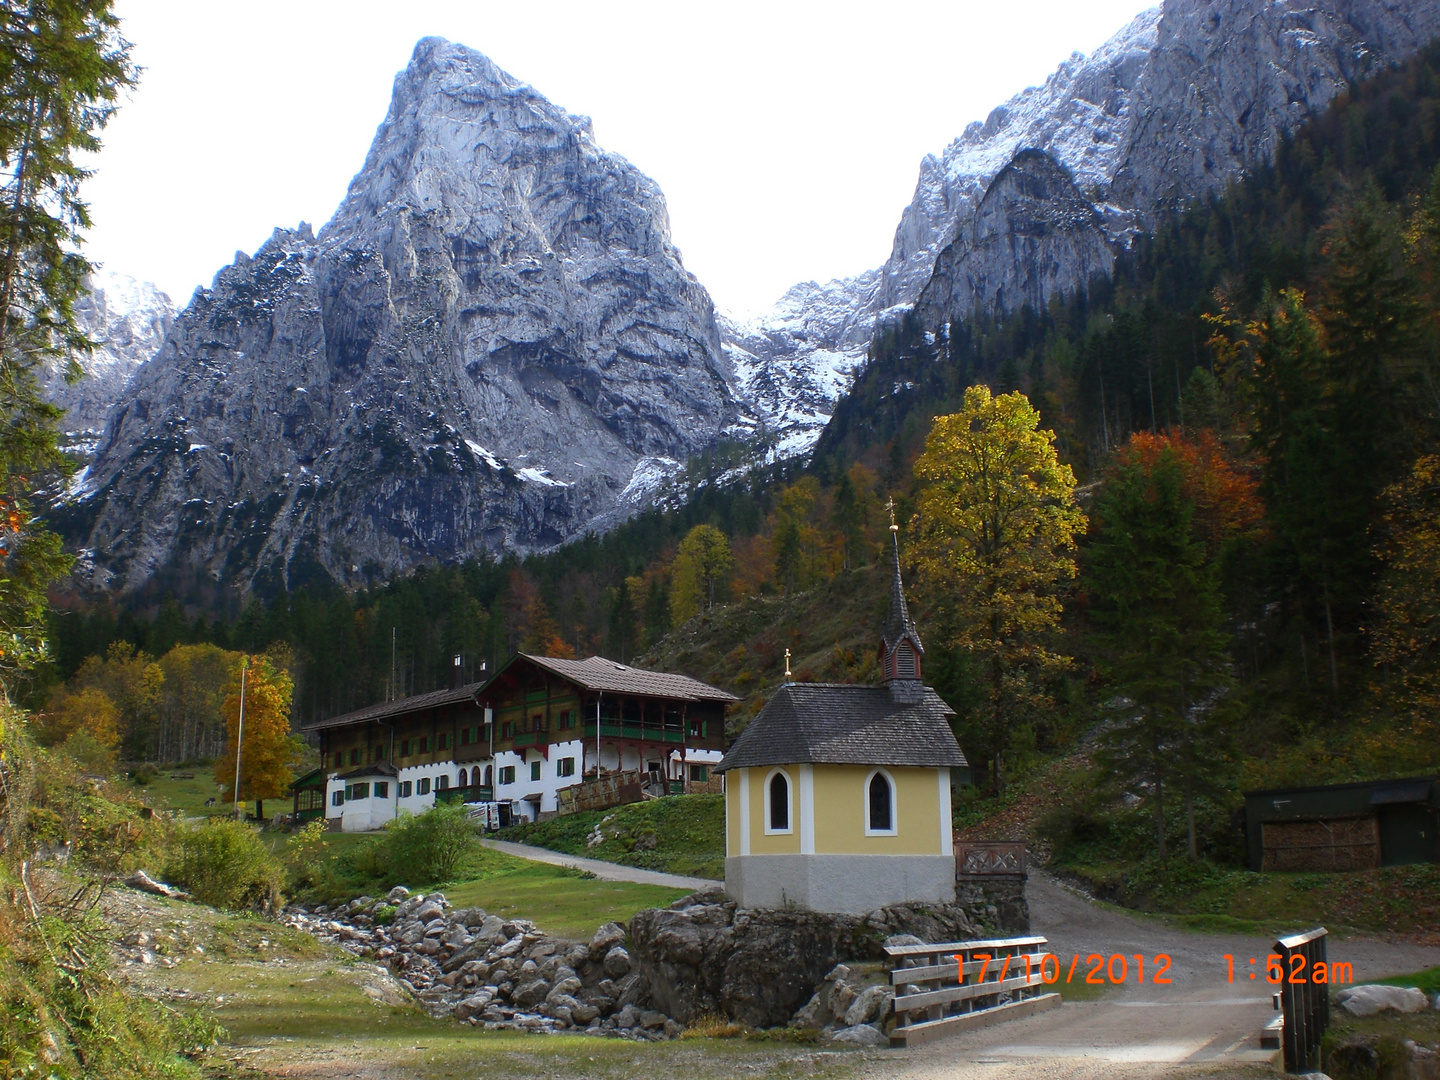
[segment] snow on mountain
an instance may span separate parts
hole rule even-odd
[[[102,269],[84,279],[86,292],[74,304],[78,326],[97,344],[91,354],[79,360],[86,377],[71,385],[64,380],[62,366],[55,363],[42,372],[40,381],[47,400],[67,410],[61,425],[75,447],[86,452],[92,451],[103,430],[108,409],[122,397],[135,371],[158,351],[175,316],[175,308],[169,296],[150,283]]]

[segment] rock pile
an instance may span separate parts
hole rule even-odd
[[[525,919],[508,920],[476,908],[454,909],[442,894],[413,895],[399,886],[383,898],[361,897],[335,909],[289,906],[281,917],[287,924],[360,956],[372,957],[386,964],[433,1016],[447,1016],[491,1030],[572,1031],[654,1041],[678,1035],[683,1028],[666,1014],[650,1008],[646,982],[633,968],[623,925],[611,922],[601,926],[588,944],[551,937]]]

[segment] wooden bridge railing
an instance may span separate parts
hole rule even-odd
[[[897,1024],[891,1035],[892,1046],[914,1046],[937,1037],[1052,1008],[1061,1002],[1058,994],[1045,992],[1042,974],[1047,938],[1031,936],[1003,939],[887,947]]]

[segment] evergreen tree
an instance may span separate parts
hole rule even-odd
[[[80,376],[74,355],[92,347],[75,320],[74,307],[90,264],[77,252],[90,221],[79,187],[90,174],[76,159],[99,149],[98,134],[112,114],[118,95],[135,78],[127,44],[119,37],[111,0],[33,0],[0,5],[0,162],[4,171],[0,208],[0,684],[9,685],[45,658],[46,588],[70,567],[57,538],[36,520],[28,497],[44,477],[67,473],[71,465],[58,448],[56,424],[61,412],[43,400],[36,375],[46,363],[64,363],[69,378]]]
[[[1120,782],[1141,782],[1149,788],[1159,854],[1166,855],[1164,802],[1167,789],[1177,784],[1185,791],[1191,859],[1196,855],[1193,806],[1194,787],[1215,776],[1221,749],[1213,697],[1225,683],[1225,638],[1218,576],[1194,527],[1194,503],[1183,494],[1182,460],[1173,447],[1165,447],[1155,456],[1123,455],[1105,480],[1095,504],[1096,537],[1087,552],[1086,586],[1094,600],[1092,613],[1114,685],[1129,699],[1102,735],[1102,762]]]

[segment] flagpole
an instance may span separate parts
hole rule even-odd
[[[241,757],[243,745],[243,732],[246,678],[248,663],[248,655],[242,659],[242,676],[240,692],[239,717],[236,748],[236,768],[234,790],[234,810],[237,820],[241,817],[239,794],[239,790],[241,771]]]

